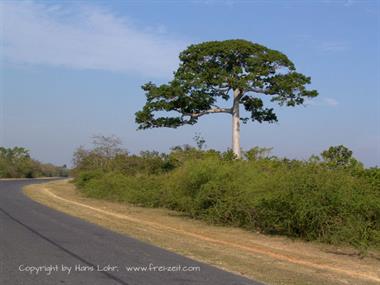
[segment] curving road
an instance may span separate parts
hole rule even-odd
[[[258,283],[213,267],[170,252],[123,235],[118,234],[79,219],[64,214],[39,204],[31,200],[22,193],[22,187],[28,184],[44,182],[36,180],[0,180],[0,284],[15,285],[73,284],[108,285],[108,284],[149,285],[161,284],[165,285],[184,284],[239,285],[258,285]]]

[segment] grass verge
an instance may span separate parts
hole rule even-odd
[[[244,276],[270,284],[380,284],[380,256],[378,252],[369,252],[367,257],[363,258],[358,255],[356,250],[346,247],[338,247],[292,240],[284,237],[267,236],[231,227],[210,226],[201,221],[189,219],[176,212],[164,209],[150,209],[85,197],[67,180],[63,180],[36,185],[25,186],[24,192],[33,199],[52,208],[83,219],[114,231],[118,232],[192,258]]]

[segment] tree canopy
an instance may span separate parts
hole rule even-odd
[[[174,74],[174,79],[169,83],[158,86],[150,82],[142,86],[146,94],[147,101],[142,110],[136,113],[136,121],[141,129],[157,127],[176,127],[186,124],[195,124],[201,116],[212,113],[232,113],[231,108],[219,108],[216,102],[220,99],[227,101],[231,98],[231,92],[236,89],[240,91],[239,103],[243,105],[250,116],[240,118],[245,122],[250,119],[259,122],[277,122],[277,117],[272,108],[266,108],[262,99],[257,96],[263,94],[271,96],[270,101],[275,102],[281,105],[292,106],[304,103],[304,98],[317,96],[317,91],[306,89],[305,85],[310,83],[310,78],[296,71],[294,64],[284,54],[261,45],[244,40],[227,40],[225,41],[212,41],[190,46],[180,54],[180,66]],[[173,115],[154,116],[161,111],[174,111]]]

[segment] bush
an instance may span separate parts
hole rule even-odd
[[[108,169],[82,169],[77,172],[75,183],[82,192],[91,197],[129,203],[149,207],[163,207],[182,212],[188,216],[215,224],[236,226],[272,234],[278,234],[336,244],[349,244],[362,249],[369,247],[380,247],[380,205],[379,172],[377,168],[367,169],[344,167],[333,168],[325,163],[315,159],[307,162],[255,155],[251,155],[249,160],[235,160],[230,152],[202,151],[189,147],[181,148],[177,147],[168,155],[151,152],[143,153],[139,156],[124,154],[107,159]],[[88,162],[88,157],[83,157],[88,165],[94,165]]]
[[[157,177],[149,177],[127,176],[121,173],[113,172],[108,173],[100,172],[85,172],[80,175],[74,181],[77,186],[89,197],[121,202],[127,202],[141,206],[152,207],[158,207],[160,204],[161,195],[159,190],[160,182]]]
[[[342,172],[331,171],[327,169],[304,166],[287,174],[286,179],[279,187],[278,195],[262,199],[256,206],[256,219],[257,227],[263,231],[269,233],[282,234],[295,237],[299,237],[306,240],[317,240],[330,243],[348,243],[361,248],[380,243],[378,236],[380,232],[380,197],[365,180],[349,176]]]

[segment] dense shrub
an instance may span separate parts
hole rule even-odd
[[[331,243],[339,243],[346,242],[356,246],[364,247],[371,244],[375,245],[380,242],[378,235],[380,231],[380,196],[366,180],[350,176],[342,172],[333,171],[322,168],[304,166],[287,173],[286,178],[278,187],[277,195],[262,199],[256,206],[256,224],[258,228],[265,232],[298,237],[308,240],[318,240]]]
[[[314,158],[307,162],[257,155],[260,150],[256,148],[247,154],[248,160],[235,160],[230,152],[220,153],[216,151],[203,151],[188,147],[183,148],[175,147],[169,155],[154,153],[144,153],[140,156],[124,154],[107,158],[108,168],[95,168],[83,169],[83,165],[77,165],[78,170],[75,180],[76,185],[88,196],[98,198],[130,203],[148,207],[164,207],[182,212],[188,216],[216,224],[237,226],[272,234],[280,234],[305,239],[337,244],[343,243],[352,245],[360,248],[379,247],[380,241],[380,176],[377,168],[369,169],[360,168],[356,163],[354,172],[351,167],[336,167]]]
[[[113,172],[106,173],[92,171],[94,172],[86,172],[82,173],[74,180],[77,186],[87,195],[91,197],[121,202],[126,202],[149,207],[157,207],[161,205],[160,201],[162,196],[160,192],[161,179],[158,177],[149,176],[145,177],[141,176],[127,176],[121,173]]]

